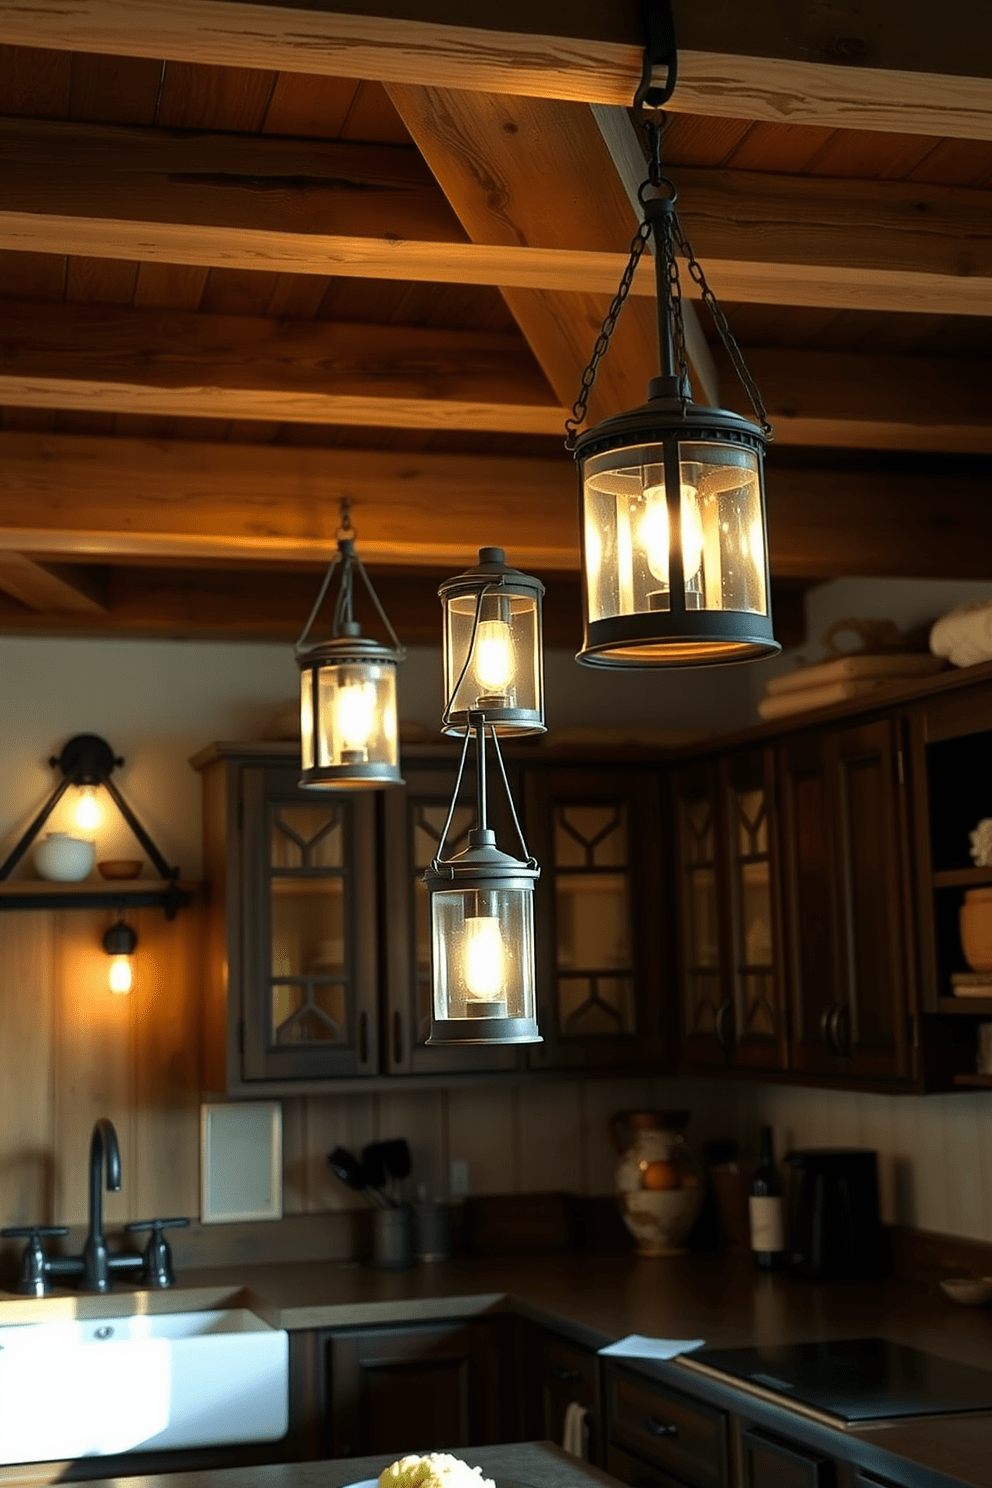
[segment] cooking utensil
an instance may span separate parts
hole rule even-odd
[[[400,1203],[402,1195],[398,1185],[412,1171],[412,1157],[408,1142],[404,1139],[389,1139],[368,1144],[363,1150],[362,1159],[369,1176],[369,1180],[376,1188],[387,1190],[387,1200],[394,1207]]]
[[[329,1153],[327,1160],[334,1174],[348,1187],[363,1194],[373,1207],[382,1208],[388,1207],[385,1196],[379,1192],[378,1188],[372,1185],[365,1165],[346,1149],[339,1146]]]

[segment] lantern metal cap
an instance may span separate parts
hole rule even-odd
[[[504,550],[497,547],[484,547],[479,549],[479,560],[477,565],[442,582],[437,591],[441,599],[464,592],[473,592],[483,585],[497,584],[502,588],[517,592],[544,595],[545,587],[539,579],[507,564]]]
[[[534,883],[540,875],[540,869],[533,858],[525,860],[518,859],[498,848],[494,831],[489,828],[472,828],[468,836],[468,846],[450,859],[436,860],[425,872],[425,882],[430,886],[440,886],[450,883],[456,887],[463,886],[470,887],[482,880],[502,881],[508,887],[511,880],[529,880]]]
[[[372,638],[361,635],[357,622],[353,622],[354,633],[338,635],[297,650],[297,661],[301,668],[317,664],[340,664],[370,662],[392,663],[398,665],[404,658],[404,652]]]
[[[544,1042],[535,1019],[530,1017],[483,1018],[433,1019],[430,1036],[425,1040],[425,1046],[456,1045],[492,1045],[535,1044]]]
[[[763,430],[755,423],[731,410],[714,408],[673,397],[656,397],[633,409],[605,419],[576,437],[574,448],[576,459],[586,454],[623,446],[636,441],[657,439],[673,433],[692,439],[712,438],[719,442],[745,444],[763,454],[768,442]]]

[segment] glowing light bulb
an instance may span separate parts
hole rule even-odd
[[[95,790],[92,786],[81,787],[75,810],[75,821],[78,828],[83,831],[93,831],[100,825],[101,813]]]
[[[501,619],[491,619],[479,622],[475,643],[474,668],[480,685],[485,692],[491,694],[504,694],[513,678],[515,670],[512,637],[508,623]]]
[[[490,1002],[504,997],[506,974],[506,954],[502,939],[498,918],[491,916],[466,917],[464,924],[463,961],[466,987],[471,997]]]
[[[130,957],[126,955],[118,955],[111,958],[108,977],[109,991],[116,995],[123,995],[128,994],[132,991],[133,983],[133,971]]]
[[[365,753],[376,726],[377,689],[372,682],[357,682],[343,685],[338,689],[335,699],[335,732],[343,749],[357,753]]]
[[[648,567],[657,579],[666,585],[669,581],[669,525],[667,504],[663,485],[645,489],[646,509],[639,526],[638,535],[645,552]],[[696,577],[701,569],[704,541],[701,516],[696,488],[684,482],[681,487],[682,554],[684,579],[687,584]]]

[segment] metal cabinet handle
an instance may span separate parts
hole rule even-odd
[[[556,1364],[551,1364],[549,1368],[549,1372],[554,1379],[562,1382],[575,1382],[581,1380],[582,1376],[579,1370],[564,1368]]]
[[[836,1021],[841,1004],[834,1002],[824,1009],[820,1021],[820,1032],[821,1038],[828,1051],[835,1054],[840,1053],[836,1038]]]
[[[402,1013],[397,1009],[393,1016],[393,1062],[399,1066],[403,1061],[403,1049],[404,1047]]]
[[[835,1048],[835,1052],[839,1055],[847,1055],[850,1051],[850,1006],[846,1003],[838,1003],[833,1021],[832,1034]]]
[[[674,1424],[660,1421],[652,1415],[648,1415],[644,1423],[645,1429],[652,1435],[659,1438],[668,1437],[678,1437],[678,1427]]]
[[[725,1000],[720,1005],[717,1011],[715,1021],[715,1032],[718,1043],[725,1050],[729,1050],[732,1046],[732,1037],[727,1030],[727,1017],[733,1010],[731,1000]]]
[[[368,1013],[364,1010],[359,1013],[359,1025],[358,1029],[359,1037],[359,1061],[360,1065],[367,1065],[369,1058],[369,1020]]]

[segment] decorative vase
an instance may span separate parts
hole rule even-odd
[[[609,1119],[608,1130],[620,1157],[615,1176],[615,1191],[623,1220],[636,1242],[637,1253],[646,1257],[684,1254],[684,1245],[698,1215],[703,1195],[699,1177],[691,1158],[683,1134],[691,1114],[684,1111],[633,1111],[617,1113]]]
[[[91,871],[95,858],[95,842],[62,833],[54,832],[46,834],[46,838],[35,846],[33,858],[35,868],[43,879],[58,882],[76,882],[85,879]]]
[[[992,887],[981,887],[966,891],[960,913],[960,931],[962,947],[968,966],[975,972],[992,972]]]

